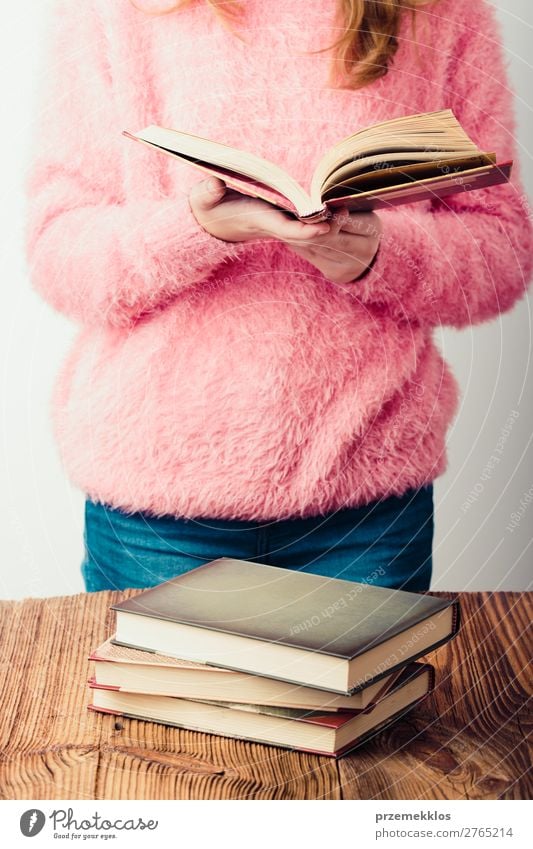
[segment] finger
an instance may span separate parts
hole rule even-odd
[[[309,260],[310,258],[310,249],[300,242],[290,240],[286,242],[288,249],[292,251],[292,252]]]
[[[306,223],[296,220],[291,220],[281,213],[277,213],[273,212],[270,229],[273,236],[282,240],[288,241],[293,240],[300,242],[306,242],[329,233],[330,231],[330,225],[326,222],[322,222],[315,224]]]
[[[377,237],[381,232],[381,220],[377,214],[373,212],[354,212],[349,214],[347,221],[342,226],[343,231],[363,236],[368,236]]]
[[[216,177],[210,177],[209,179],[198,182],[192,188],[189,195],[191,203],[198,209],[202,211],[207,211],[217,205],[225,195],[226,191],[226,185],[222,180]]]
[[[330,233],[311,240],[298,240],[298,243],[308,250],[312,250],[313,253],[335,261],[345,261],[347,256],[352,256],[366,251],[366,247],[369,241],[369,237],[343,231],[331,235]],[[288,243],[297,243],[297,241],[285,236],[284,240]]]
[[[344,207],[340,207],[332,211],[331,216],[327,219],[330,223],[330,234],[335,235],[340,231],[347,222],[349,218],[349,211]]]

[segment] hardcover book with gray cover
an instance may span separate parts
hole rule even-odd
[[[244,560],[219,558],[112,606],[117,613],[116,643],[329,690],[348,694],[364,687],[442,644],[457,632],[459,625],[459,608],[457,600],[449,600],[366,584],[350,582]]]

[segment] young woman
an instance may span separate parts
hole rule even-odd
[[[512,106],[495,16],[487,0],[420,2],[402,0],[244,0],[239,5],[195,0],[164,8],[148,0],[57,0],[34,157],[29,177],[28,251],[33,285],[51,305],[80,324],[77,340],[61,371],[53,396],[54,429],[69,478],[86,494],[84,578],[87,590],[150,586],[221,555],[419,591],[430,586],[433,521],[432,482],[445,468],[445,434],[456,409],[457,387],[431,338],[436,325],[462,327],[489,319],[510,308],[523,293],[531,271],[531,230],[516,167],[511,184],[370,214],[341,214],[324,226],[298,223],[260,201],[237,196],[217,180],[199,179],[199,171],[125,139],[120,133],[155,123],[211,138],[276,161],[305,185],[323,152],[341,138],[371,124],[407,114],[450,108],[481,149],[496,151],[501,160],[515,157]]]

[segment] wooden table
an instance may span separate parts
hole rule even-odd
[[[327,758],[88,711],[89,652],[114,632],[114,617],[109,604],[135,594],[137,589],[0,603],[1,686],[0,691],[0,799],[179,799],[220,798],[243,799],[462,799],[531,798],[530,754],[527,743],[528,662],[531,654],[526,632],[531,620],[531,594],[505,593],[461,593],[462,630],[456,639],[427,658],[437,666],[436,692],[406,717],[339,762]]]

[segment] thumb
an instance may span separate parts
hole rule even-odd
[[[212,177],[195,184],[192,188],[190,194],[197,208],[201,210],[209,210],[220,202],[226,191],[226,185],[222,180],[216,177]]]

